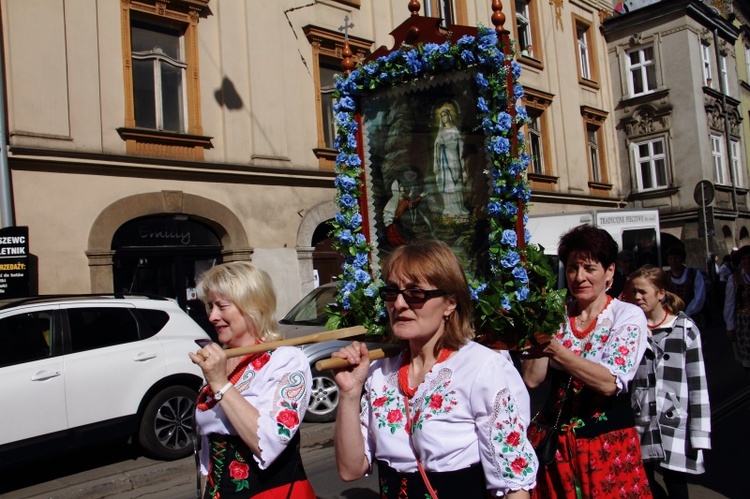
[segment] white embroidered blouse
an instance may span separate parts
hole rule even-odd
[[[481,461],[488,490],[499,496],[518,489],[529,490],[535,486],[538,461],[526,434],[530,416],[529,395],[517,370],[508,358],[474,342],[469,342],[447,360],[434,366],[409,402],[412,425],[414,452],[405,428],[406,424],[404,396],[398,385],[398,370],[401,365],[403,353],[397,357],[373,362],[362,399],[361,426],[368,461],[381,460],[399,472],[414,472],[418,470],[414,451],[418,454],[426,470],[440,472],[463,469]]]
[[[641,359],[647,348],[648,342],[648,328],[645,313],[635,305],[614,299],[599,315],[595,326],[589,335],[581,339],[574,335],[570,326],[570,320],[565,321],[556,335],[557,340],[578,356],[604,366],[616,378],[617,394],[627,390],[628,384],[634,377]],[[562,370],[555,361],[550,361],[550,366]]]
[[[261,456],[253,456],[261,469],[266,469],[280,454],[297,431],[307,409],[312,383],[310,368],[307,358],[297,347],[281,347],[272,352],[267,352],[259,356],[250,363],[238,381],[234,385],[244,398],[259,411],[259,431]],[[207,475],[209,462],[208,434],[236,435],[237,433],[229,421],[219,403],[205,411],[197,410],[195,418],[198,432],[202,440],[200,459],[202,473]]]

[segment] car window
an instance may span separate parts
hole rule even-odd
[[[145,339],[157,334],[166,325],[170,318],[168,313],[162,310],[142,309],[138,309],[138,313],[143,319],[146,325],[141,331],[140,338]]]
[[[0,367],[43,359],[51,356],[52,334],[52,318],[50,312],[35,312],[20,314],[0,319]]]
[[[127,308],[69,308],[67,312],[70,331],[71,348],[73,353],[136,341],[139,340],[137,321]]]
[[[328,319],[324,309],[335,300],[336,287],[331,286],[317,288],[304,297],[283,319],[281,323],[292,324],[317,325],[324,325]]]

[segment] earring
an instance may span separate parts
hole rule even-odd
[[[450,314],[448,315],[444,315],[443,319],[445,323],[449,323],[448,322],[450,318]]]

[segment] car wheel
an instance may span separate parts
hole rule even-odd
[[[184,386],[171,386],[157,393],[148,404],[143,414],[139,428],[139,443],[146,453],[157,459],[170,460],[180,459],[188,456],[193,452],[194,412],[194,405],[197,395],[196,391]]]
[[[339,400],[339,389],[330,372],[321,372],[312,367],[312,387],[310,400],[304,420],[308,422],[329,422],[335,420],[337,408]]]

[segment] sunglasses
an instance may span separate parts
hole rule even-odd
[[[446,291],[440,289],[430,290],[425,290],[417,288],[398,289],[396,286],[387,286],[380,289],[379,294],[382,300],[386,302],[392,302],[396,301],[399,295],[403,295],[404,301],[408,304],[420,304],[433,297],[442,296],[447,295]]]

